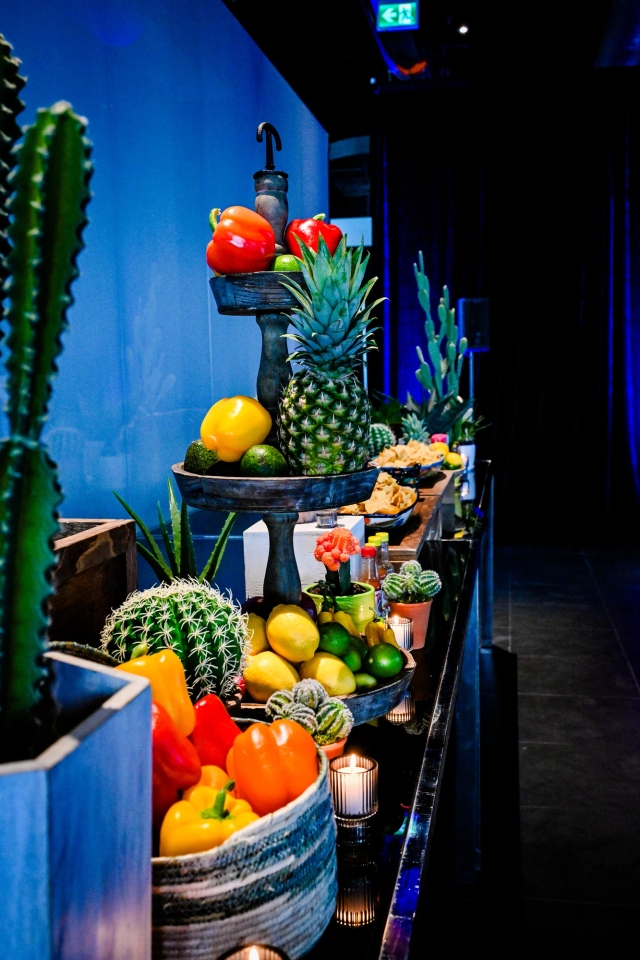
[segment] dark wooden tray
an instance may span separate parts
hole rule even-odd
[[[250,315],[261,312],[270,312],[289,311],[300,304],[281,283],[281,279],[293,279],[306,291],[306,285],[301,272],[285,272],[265,271],[242,274],[232,274],[210,278],[210,284],[219,313],[225,315]]]
[[[258,478],[218,476],[203,476],[184,471],[182,463],[173,466],[172,470],[182,497],[191,506],[207,510],[273,513],[298,512],[331,508],[368,499],[373,491],[379,468],[371,467],[349,474],[313,477],[299,476],[288,477]]]

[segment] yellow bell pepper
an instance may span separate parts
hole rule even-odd
[[[351,615],[343,611],[339,610],[334,613],[333,617],[334,621],[344,626],[350,635],[355,637],[360,638],[360,633],[355,625]]]
[[[224,789],[217,790],[204,784],[199,784],[187,790],[182,800],[172,805],[165,815],[160,832],[160,856],[179,856],[206,851],[220,845],[236,832],[260,818],[252,811],[248,802],[231,796],[228,788],[233,786],[233,781],[228,781]]]
[[[272,420],[268,411],[255,399],[241,395],[235,397],[221,399],[210,408],[201,424],[201,440],[205,447],[216,452],[221,460],[227,462],[238,462],[250,447],[263,442],[271,430]]]
[[[116,669],[147,678],[151,684],[152,700],[164,708],[179,731],[185,736],[191,734],[195,726],[196,714],[188,692],[184,670],[181,660],[173,650],[166,648],[154,654],[140,656],[119,665]]]

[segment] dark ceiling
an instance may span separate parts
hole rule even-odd
[[[290,0],[271,0],[267,6],[251,0],[224,0],[227,6],[327,130],[332,140],[370,132],[373,125],[375,97],[380,93],[435,86],[486,83],[510,83],[515,77],[529,77],[593,69],[602,40],[612,0],[592,0],[590,4],[555,0],[507,4],[498,0],[422,0],[420,30],[376,35],[370,0],[316,0],[311,4],[292,6]],[[465,34],[459,32],[460,26],[469,27]]]

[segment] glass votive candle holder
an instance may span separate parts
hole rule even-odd
[[[368,838],[371,819],[378,810],[378,763],[370,758],[352,754],[333,759],[329,766],[330,782],[338,831],[338,841],[351,844],[364,842]]]
[[[359,867],[351,867],[339,866],[338,875],[338,891],[335,918],[337,925],[353,928],[364,927],[374,922],[379,899],[378,878],[376,864],[369,863]]]
[[[239,946],[219,957],[218,960],[289,960],[288,955],[279,949],[274,947],[262,945],[249,945],[247,946]]]
[[[397,725],[402,725],[411,721],[415,716],[415,705],[412,693],[410,691],[405,693],[399,703],[390,711],[385,716],[390,723]]]
[[[316,523],[319,528],[332,528],[337,526],[337,508],[330,508],[328,509],[318,510],[316,513]]]
[[[393,615],[388,618],[388,624],[395,636],[399,647],[408,651],[412,648],[413,642],[413,620],[409,618]]]

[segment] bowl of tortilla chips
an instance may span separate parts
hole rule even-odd
[[[368,527],[380,529],[389,529],[403,525],[411,515],[419,496],[415,489],[399,484],[387,471],[381,471],[371,496],[368,500],[355,504],[346,505],[340,508],[339,513],[350,515],[359,515],[363,516]]]

